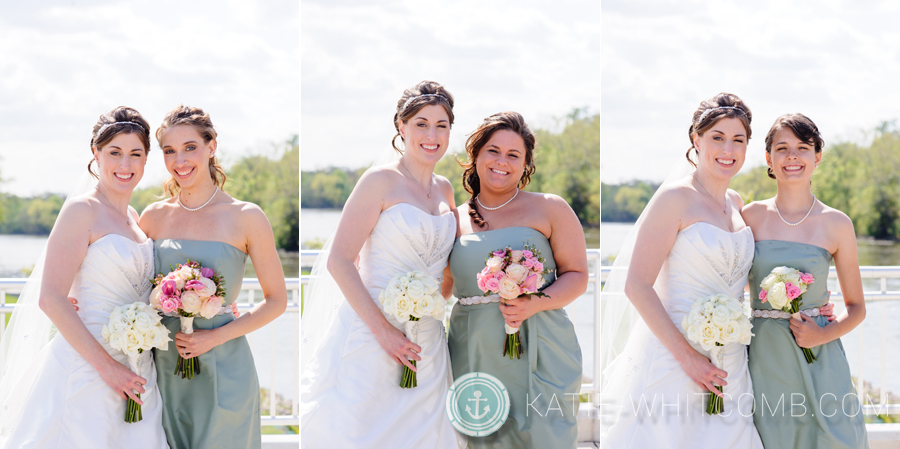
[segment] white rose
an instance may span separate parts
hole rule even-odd
[[[182,307],[185,312],[192,314],[197,314],[201,310],[203,303],[202,299],[198,293],[194,291],[189,290],[182,293],[181,297]]]
[[[172,340],[168,336],[168,329],[162,326],[153,326],[145,333],[145,349],[152,348],[160,348],[167,351],[167,343]]]
[[[410,281],[410,277],[408,276],[403,276],[398,279],[398,286],[401,291],[405,291],[408,286]]]
[[[751,341],[751,338],[755,335],[751,333],[752,325],[748,319],[740,322],[741,329],[741,333],[739,338],[739,342],[745,345],[749,345]]]
[[[785,282],[790,282],[794,285],[799,287],[801,285],[799,273],[795,272],[785,276],[784,277]]]
[[[432,312],[432,317],[439,321],[443,321],[446,311],[447,302],[441,298],[437,298],[434,308]]]
[[[406,294],[412,301],[416,302],[420,300],[425,294],[425,285],[419,280],[412,280],[407,287]]]
[[[727,307],[732,316],[732,318],[736,319],[740,317],[744,313],[744,309],[742,304],[743,303],[733,299],[731,299],[723,304]]]
[[[395,299],[394,306],[394,313],[400,322],[404,322],[409,321],[409,317],[412,312],[413,308],[413,304],[411,300],[405,295],[401,295]]]
[[[722,327],[731,320],[731,313],[727,306],[720,304],[715,306],[713,311],[711,315],[711,321],[718,327]]]
[[[791,269],[785,266],[781,266],[773,269],[771,273],[776,275],[777,276],[785,276],[791,273]]]
[[[150,315],[145,312],[141,312],[136,315],[133,327],[139,332],[144,333],[154,325],[153,320]]]
[[[698,310],[693,310],[688,314],[690,326],[698,326],[707,321],[707,318],[703,316],[703,314]]]
[[[382,310],[385,315],[391,315],[395,314],[395,310],[394,306],[395,298],[385,298],[381,300],[382,304]]]
[[[760,288],[765,289],[763,290],[769,291],[774,285],[777,281],[777,276],[771,273],[767,276],[766,276],[760,284]]]
[[[509,277],[505,277],[499,281],[499,288],[498,292],[499,296],[505,299],[513,299],[518,297],[521,293],[520,289],[517,282]]]
[[[224,302],[224,298],[216,296],[213,296],[202,300],[201,305],[199,312],[203,318],[210,319],[218,315],[222,308]],[[182,300],[184,299],[182,296]]]
[[[114,332],[110,334],[109,340],[109,344],[112,348],[123,351],[125,350],[124,341],[124,332]]]
[[[195,275],[195,270],[187,265],[183,265],[182,267],[175,272],[175,276],[185,282],[192,279]]]
[[[142,334],[134,330],[130,330],[124,333],[124,352],[133,354],[138,352],[138,349],[142,349],[144,345],[144,339]]]
[[[742,332],[741,325],[736,321],[728,321],[722,328],[721,336],[723,341],[727,343],[738,342],[740,338]]]
[[[703,348],[703,349],[708,351],[715,347],[715,343],[720,340],[720,333],[718,328],[711,323],[706,323],[700,327],[700,336],[699,343]]]
[[[773,309],[781,309],[787,305],[788,299],[784,283],[779,282],[774,284],[772,288],[768,291],[766,299],[771,305]]]
[[[196,279],[204,285],[203,289],[195,290],[200,297],[207,297],[215,295],[217,288],[215,282],[208,278],[202,277]]]
[[[439,292],[440,286],[434,278],[430,276],[426,276],[421,280],[424,285],[427,293],[433,295]]]
[[[524,258],[524,254],[522,250],[515,250],[511,251],[511,260],[516,263],[520,262]]]
[[[486,265],[490,270],[490,272],[494,273],[500,271],[503,263],[503,259],[499,257],[493,256],[487,260]]]
[[[512,263],[507,267],[505,271],[509,277],[513,279],[516,283],[521,283],[529,273],[529,269],[517,263]]]
[[[432,296],[428,295],[424,295],[419,299],[417,300],[413,310],[413,315],[419,318],[430,316],[434,310],[436,301]]]
[[[107,325],[103,325],[101,329],[101,334],[104,339],[104,340],[109,341],[110,337],[110,333],[109,328]]]
[[[135,319],[136,313],[133,307],[129,307],[125,309],[123,314],[122,314],[128,321],[133,322]]]
[[[132,328],[132,322],[123,314],[119,314],[111,319],[109,324],[110,326],[110,331],[113,333],[123,332],[128,330]]]
[[[702,313],[708,316],[712,314],[715,307],[715,306],[712,301],[707,301],[702,304]]]

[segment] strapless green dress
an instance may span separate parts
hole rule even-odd
[[[573,325],[562,308],[540,312],[525,320],[520,329],[524,352],[520,360],[502,356],[506,333],[498,302],[465,306],[456,304],[450,314],[449,345],[454,380],[470,372],[485,372],[500,379],[508,390],[510,401],[509,417],[500,429],[487,437],[468,437],[470,448],[576,448],[578,399],[582,378],[582,356]],[[458,298],[484,295],[477,287],[476,274],[481,271],[490,252],[509,246],[514,250],[522,248],[523,243],[535,245],[545,260],[545,268],[556,269],[549,241],[538,231],[525,227],[513,227],[469,234],[456,239],[449,261],[454,284],[452,293]],[[546,286],[554,281],[557,275],[553,272],[545,275]]]
[[[154,350],[158,383],[163,403],[163,425],[169,445],[177,449],[261,448],[259,381],[248,340],[242,336],[227,342],[200,356],[200,374],[189,380],[174,374],[178,355],[174,341],[170,343],[166,351]],[[190,259],[210,268],[223,277],[226,289],[225,306],[234,303],[240,293],[247,255],[238,249],[224,242],[165,239],[155,241],[154,259],[157,273],[167,273],[174,267]],[[234,320],[233,314],[227,313],[208,319],[197,317],[193,320],[194,329],[212,329],[220,327]],[[163,322],[169,330],[172,340],[180,329],[179,319],[175,317],[164,317]]]
[[[851,379],[849,365],[840,339],[812,348],[816,359],[811,365],[807,363],[789,328],[790,320],[777,318],[753,318],[753,337],[749,346],[749,368],[753,385],[755,403],[754,423],[766,449],[783,449],[806,448],[810,449],[869,448],[864,420]],[[749,282],[753,309],[772,310],[771,304],[759,300],[760,283],[775,267],[785,266],[813,274],[815,281],[802,296],[801,309],[819,308],[828,302],[827,279],[832,256],[828,251],[820,247],[801,243],[773,240],[756,241],[754,258],[749,275]],[[820,327],[829,323],[824,316],[812,318]]]

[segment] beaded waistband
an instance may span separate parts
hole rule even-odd
[[[500,298],[498,294],[493,294],[485,296],[475,296],[469,297],[459,298],[457,304],[465,306],[471,305],[491,303],[492,302],[500,302]]]
[[[789,319],[791,318],[791,314],[781,310],[759,309],[754,309],[752,316],[758,318],[766,318]],[[801,310],[798,312],[810,317],[816,317],[820,316],[820,312],[819,308],[814,308],[812,309],[807,309]]]

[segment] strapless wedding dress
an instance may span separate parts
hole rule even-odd
[[[332,326],[301,377],[301,445],[303,449],[362,448],[456,448],[466,441],[452,426],[446,412],[445,399],[452,380],[444,323],[429,318],[420,320],[416,343],[423,348],[417,366],[417,388],[404,389],[399,387],[402,367],[384,351],[369,328],[347,302],[343,301]],[[373,301],[381,308],[378,297],[393,276],[415,270],[419,270],[437,279],[442,277],[456,235],[456,221],[451,213],[434,216],[407,203],[400,203],[383,211],[360,253],[359,273]],[[406,327],[392,316],[386,316],[389,322],[404,333]]]
[[[136,423],[125,423],[126,399],[122,398],[105,383],[97,370],[84,359],[61,335],[57,334],[34,359],[30,371],[37,379],[26,379],[31,388],[16,392],[6,406],[23,407],[22,419],[2,447],[9,448],[88,448],[168,448],[162,426],[162,404],[156,382],[156,371],[150,350],[140,356],[140,375],[146,379],[145,393],[141,395],[143,420]],[[127,367],[129,358],[121,351],[111,348],[101,335],[101,328],[109,322],[109,315],[115,307],[140,301],[147,303],[151,287],[149,280],[153,269],[153,241],[137,243],[121,235],[109,234],[90,244],[71,291],[79,302],[78,315],[92,335],[113,358]]]
[[[605,416],[601,419],[616,420],[602,440],[603,448],[761,448],[762,444],[753,423],[753,391],[748,369],[747,346],[737,343],[728,344],[722,348],[724,353],[722,369],[729,373],[726,378],[724,412],[718,416],[705,413],[709,393],[689,378],[671,353],[640,319],[623,352],[607,370],[611,376],[609,384],[602,393]],[[698,222],[680,231],[654,287],[669,316],[682,334],[687,335],[680,323],[697,299],[720,293],[742,299],[754,252],[754,239],[749,227],[733,233],[704,222]],[[709,352],[689,340],[696,351],[709,357]]]

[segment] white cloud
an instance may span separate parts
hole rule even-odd
[[[99,115],[118,105],[135,106],[154,127],[173,106],[183,103],[202,107],[210,113],[220,133],[219,145],[225,160],[235,160],[247,150],[286,139],[299,131],[299,10],[296,2],[180,2],[166,0],[121,3],[106,1],[58,3],[52,6],[4,3],[0,8],[0,87],[0,175],[7,181],[0,185],[1,190],[23,195],[52,191],[61,192],[80,177],[89,157],[90,130]],[[142,187],[158,182],[167,177],[158,148],[151,151]]]

